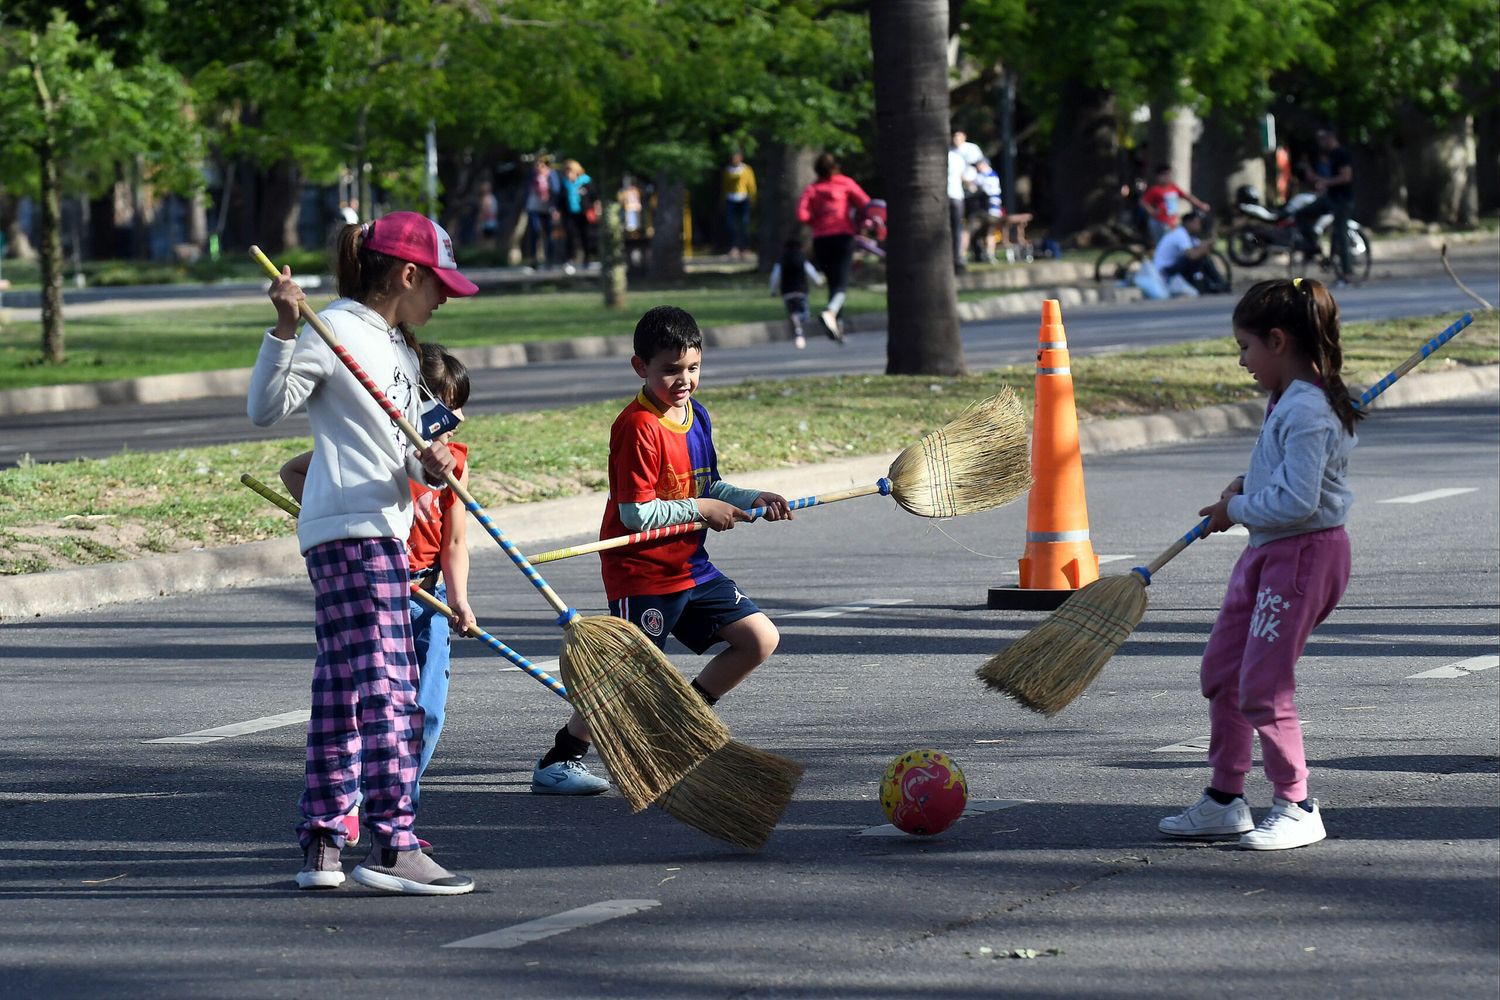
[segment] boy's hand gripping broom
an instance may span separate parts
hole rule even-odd
[[[669,662],[629,621],[609,616],[584,617],[565,604],[450,472],[444,481],[556,612],[565,636],[560,661],[572,702],[588,723],[600,753],[631,809],[639,812],[685,778],[711,754],[731,743],[729,731]],[[692,780],[690,805],[707,804],[731,833],[762,842],[786,805],[803,769],[795,762],[739,745],[729,749],[727,766],[715,766]],[[428,444],[340,343],[325,322],[303,300],[298,307],[303,318],[415,447],[424,450]],[[274,281],[283,275],[257,246],[249,251]],[[781,804],[773,817],[766,810],[767,801]],[[698,825],[663,804],[669,813],[693,825]],[[755,829],[735,830],[737,823],[751,824]],[[739,779],[737,788],[727,779]]]
[[[904,509],[919,516],[941,518],[979,512],[1002,506],[1024,494],[1031,487],[1029,444],[1024,410],[1011,389],[1005,386],[1000,393],[971,405],[957,418],[900,452],[885,477],[870,485],[787,501],[792,511],[875,494],[890,495]],[[704,522],[688,522],[540,553],[530,558],[536,564],[647,542],[706,529]],[[759,507],[745,511],[753,519],[763,516],[769,508]]]
[[[790,799],[802,772],[800,764],[759,750],[732,739],[665,794],[657,803],[667,814],[703,832],[751,850],[757,850],[769,836]],[[570,698],[564,685],[485,630],[475,628],[471,634],[564,699]],[[763,782],[749,786],[746,798],[727,807],[712,792],[723,784],[743,779],[740,768],[754,769],[764,776]],[[241,483],[296,518],[301,506],[247,474],[241,475]],[[414,582],[410,586],[412,596],[428,607],[450,618],[454,615],[446,604]]]
[[[1135,568],[1126,574],[1099,579],[1078,590],[1037,626],[988,660],[976,673],[986,685],[1005,694],[1029,709],[1050,717],[1060,711],[1091,684],[1105,664],[1137,627],[1147,607],[1146,590],[1154,573],[1205,533],[1209,521],[1206,517],[1147,566]],[[1465,314],[1360,396],[1357,406],[1363,410],[1392,384],[1473,322],[1471,314]]]

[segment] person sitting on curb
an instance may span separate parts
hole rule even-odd
[[[1211,258],[1212,244],[1199,241],[1203,228],[1203,216],[1194,210],[1183,217],[1181,225],[1167,232],[1157,245],[1152,262],[1173,296],[1195,297],[1204,292],[1212,294],[1229,291],[1228,284],[1219,273]]]

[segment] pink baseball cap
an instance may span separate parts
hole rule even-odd
[[[478,287],[458,271],[451,238],[440,225],[417,213],[400,211],[388,214],[371,223],[364,239],[364,245],[374,251],[431,268],[449,296],[458,297],[475,295]]]

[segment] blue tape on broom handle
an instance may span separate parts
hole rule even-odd
[[[1471,324],[1473,320],[1472,314],[1466,313],[1451,325],[1425,343],[1413,356],[1364,392],[1356,404],[1361,409],[1365,408],[1400,378]],[[1209,519],[1206,517],[1180,539],[1175,554],[1205,534]],[[1151,573],[1147,567],[1136,567],[1132,569],[1149,587],[1151,580]]]
[[[479,639],[535,679],[543,683],[558,695],[566,699],[568,695],[567,689],[563,683],[535,665],[529,660],[483,629],[475,626],[468,633]]]
[[[827,502],[817,495],[787,501],[787,508],[793,511],[811,507]],[[892,483],[888,478],[882,477],[876,480],[876,485],[879,495],[889,496],[892,491]],[[745,513],[753,519],[757,519],[765,515],[769,510],[769,506],[763,506],[746,509]]]
[[[544,579],[514,544],[506,538],[479,504],[471,498],[466,498],[464,505],[476,518],[492,539],[496,541],[511,560],[522,572],[538,591],[546,595],[551,589]],[[567,607],[558,614],[557,624],[564,627],[570,622],[580,617],[578,612],[573,607]]]

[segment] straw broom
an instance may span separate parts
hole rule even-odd
[[[1004,693],[1027,708],[1049,717],[1057,713],[1084,691],[1139,624],[1148,606],[1146,591],[1155,573],[1205,532],[1209,521],[1206,517],[1147,566],[1134,568],[1126,574],[1100,579],[1078,590],[1038,625],[978,668],[977,675],[988,687]],[[1469,325],[1473,316],[1467,313],[1362,394],[1357,404],[1362,410],[1401,377]]]
[[[554,610],[565,633],[560,664],[573,704],[586,718],[601,754],[631,808],[639,812],[662,795],[708,755],[730,741],[729,731],[655,646],[628,621],[608,616],[584,617],[564,603],[455,477],[448,473],[445,482]],[[390,402],[305,301],[300,304],[301,315],[418,450],[429,446],[402,413]],[[250,252],[273,279],[281,277],[277,267],[255,246]],[[719,790],[726,802],[743,791],[734,787]],[[746,773],[743,785],[753,786],[760,776]]]
[[[903,450],[891,464],[887,475],[873,484],[787,501],[793,511],[876,494],[891,496],[901,508],[920,516],[938,518],[980,512],[1007,504],[1024,494],[1031,486],[1029,441],[1024,409],[1012,390],[1005,386],[1000,393],[973,404],[955,419]],[[540,553],[531,557],[533,565],[705,530],[704,522],[688,522]],[[763,517],[769,508],[759,507],[745,511],[752,518]]]
[[[707,834],[753,851],[760,848],[769,836],[789,802],[804,770],[800,764],[731,739],[665,794],[657,804],[672,817]],[[567,687],[486,631],[475,626],[469,633],[563,698],[569,698]],[[248,474],[243,474],[240,482],[295,517],[301,512],[296,502],[279,494]],[[715,790],[735,781],[747,771],[760,774],[764,780],[749,787],[745,796],[727,801]],[[411,595],[426,606],[451,619],[452,612],[445,603],[413,581]]]

